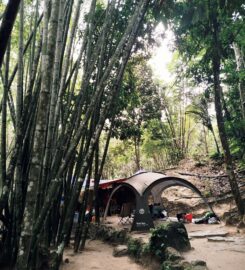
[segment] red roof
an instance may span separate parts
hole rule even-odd
[[[126,178],[121,178],[119,179],[105,180],[101,180],[99,186],[101,189],[105,189],[113,187],[112,186],[112,184],[119,183],[124,181],[128,179]]]
[[[102,179],[100,180],[99,187],[101,189],[105,189],[112,188],[112,184],[114,184],[122,182],[127,180],[127,178],[120,178],[118,179],[106,180]],[[89,187],[91,190],[94,189],[94,179],[91,179],[90,182],[90,187]],[[86,185],[86,179],[83,184],[82,190],[84,190]]]

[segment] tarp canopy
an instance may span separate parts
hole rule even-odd
[[[153,196],[163,192],[163,190],[164,190],[172,186],[182,186],[190,189],[194,192],[196,192],[199,196],[203,197],[200,191],[191,183],[182,178],[176,176],[164,174],[163,173],[147,172],[141,172],[143,173],[136,174],[124,181],[124,183],[129,185],[135,190],[139,193],[140,196],[142,196],[150,192],[151,192]]]
[[[177,176],[162,174],[164,173],[146,172],[141,172],[130,177],[125,181],[124,181],[112,191],[106,209],[105,213],[105,217],[106,217],[110,201],[114,194],[121,188],[126,186],[127,187],[134,192],[136,201],[135,215],[131,230],[148,230],[154,226],[152,218],[149,210],[147,201],[149,194],[152,194],[155,202],[160,199],[163,191],[168,188],[174,186],[182,186],[190,189],[194,192],[198,194],[204,201],[210,210],[212,211],[212,209],[209,205],[206,200],[202,195],[200,191],[191,183],[184,179]]]
[[[113,186],[113,184],[115,184],[123,182],[127,179],[125,178],[119,178],[121,179],[106,180],[100,180],[99,187],[99,188],[103,189],[112,188]]]
[[[99,184],[99,188],[104,189],[112,188],[114,184],[120,183],[128,179],[126,178],[120,178],[116,179],[110,179],[112,180],[105,179],[101,179]],[[92,190],[94,189],[94,179],[90,179],[90,184],[89,189]],[[85,190],[86,184],[87,179],[85,179],[83,183],[82,190],[82,191]]]
[[[119,178],[121,179],[116,179],[108,180],[104,179],[100,180],[99,187],[100,190],[112,189],[116,186],[114,185],[118,185],[122,182],[126,180],[126,178]],[[85,179],[83,183],[83,185],[81,189],[78,201],[81,203],[82,203],[87,181],[87,179]],[[90,195],[89,195],[91,199],[90,200],[90,204],[92,204],[93,197],[94,185],[94,179],[90,179],[90,183],[89,187]]]

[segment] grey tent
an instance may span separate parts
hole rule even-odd
[[[127,187],[134,192],[135,196],[136,202],[135,214],[131,230],[134,231],[146,231],[154,227],[153,219],[149,211],[148,202],[148,197],[151,193],[155,199],[160,198],[163,191],[168,188],[174,186],[182,186],[190,189],[201,197],[207,205],[212,212],[212,208],[208,204],[206,200],[202,195],[200,191],[191,183],[184,179],[180,178],[176,176],[172,176],[161,173],[149,172],[143,172],[134,175],[129,178],[118,186],[113,190],[108,201],[104,216],[104,219],[107,215],[110,201],[113,196],[119,189],[123,187]]]

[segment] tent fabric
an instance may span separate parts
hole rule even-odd
[[[121,179],[106,180],[100,180],[99,187],[99,188],[104,189],[111,188],[112,186],[112,184],[124,182],[126,179],[127,178],[119,178]]]
[[[166,176],[166,175],[160,173],[150,172],[143,172],[134,175],[127,179],[124,183],[128,184],[131,186],[142,196],[147,188],[153,183],[157,180],[162,178]]]
[[[99,188],[103,189],[112,188],[112,185],[115,184],[120,183],[128,179],[126,178],[120,178],[118,179],[113,179],[109,180],[105,179],[101,179],[99,184]],[[90,179],[90,184],[89,189],[92,190],[94,189],[94,179]],[[86,186],[87,179],[86,178],[83,182],[82,191],[84,191]]]
[[[201,192],[191,183],[187,181],[184,179],[174,176],[167,175],[162,173],[148,172],[144,172],[132,176],[123,182],[133,187],[141,196],[145,194],[150,191],[155,194],[160,193],[167,188],[171,187],[172,186],[183,186],[192,190],[198,194],[198,195],[202,196]]]
[[[158,199],[160,202],[162,192],[166,189],[173,186],[182,186],[190,189],[194,192],[198,194],[204,201],[210,210],[212,211],[211,207],[198,189],[191,183],[184,179],[175,176],[167,175],[162,173],[150,172],[141,172],[132,176],[125,181],[122,181],[119,186],[114,189],[111,194],[107,205],[104,218],[106,217],[110,201],[110,200],[117,191],[119,189],[126,186],[131,189],[134,193],[136,198],[136,204],[135,217],[132,226],[131,230],[148,230],[154,226],[152,219],[149,212],[147,200],[148,195],[152,193],[155,203]]]

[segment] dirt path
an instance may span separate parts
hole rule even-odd
[[[236,233],[236,228],[224,226],[223,224],[214,225],[198,224],[200,225],[192,224],[187,224],[186,226],[188,231],[189,237],[192,233],[196,234],[201,233],[216,233],[227,232],[229,236],[224,237],[224,241],[219,242],[219,237],[217,241],[207,241],[211,237],[197,238],[191,238],[191,246],[194,248],[189,252],[183,254],[187,261],[198,260],[204,260],[207,264],[209,270],[220,270],[218,269],[227,270],[245,270],[245,233],[239,233],[241,234]]]
[[[215,241],[215,242],[208,241],[208,237],[200,238],[191,238],[191,246],[194,248],[189,252],[182,254],[187,261],[200,260],[204,260],[207,264],[209,270],[245,270],[245,232],[237,234],[237,229],[234,227],[228,227],[223,224],[210,225],[202,224],[185,224],[189,235],[196,234],[210,234],[229,233],[225,238],[226,242],[222,241],[222,242]],[[136,264],[127,257],[112,257],[113,248],[112,247],[99,241],[87,241],[85,252],[74,256],[72,250],[66,252],[64,258],[69,258],[69,263],[62,266],[61,270],[138,270],[144,270],[142,266]],[[135,238],[141,238],[146,244],[149,240],[149,233],[137,233],[135,232],[130,235]],[[114,221],[111,217],[110,222],[110,226]]]
[[[73,255],[72,249],[65,252],[64,259],[68,258],[70,262],[66,264],[64,263],[60,269],[63,270],[130,270],[143,270],[144,268],[137,264],[133,262],[130,258],[126,257],[113,257],[112,252],[113,254],[113,248],[110,246],[101,242],[101,241],[94,240],[92,241],[87,241],[86,248],[84,252],[76,255]]]
[[[207,239],[191,239],[191,246],[195,249],[183,255],[187,261],[197,260],[197,259],[206,261],[209,270],[245,270],[245,245],[243,245],[243,250],[241,245],[236,244],[233,242],[228,243],[220,242],[208,242]]]

